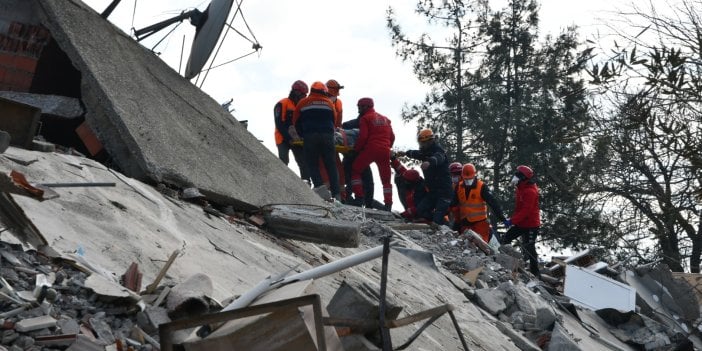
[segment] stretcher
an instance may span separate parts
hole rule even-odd
[[[353,148],[345,145],[340,145],[336,144],[335,147],[336,151],[340,153],[346,153],[352,150],[353,150]],[[292,145],[297,146],[304,146],[304,141],[302,140],[292,141]]]

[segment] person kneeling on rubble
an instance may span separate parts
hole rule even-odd
[[[414,169],[407,169],[396,157],[393,153],[391,157],[391,165],[395,172],[395,178],[394,178],[398,193],[399,200],[405,209],[400,215],[407,220],[412,221],[419,219],[417,216],[417,209],[416,204],[420,202],[427,193],[427,190],[423,179],[418,171]]]
[[[491,228],[488,219],[488,205],[500,221],[506,222],[506,219],[501,208],[487,186],[483,181],[477,178],[477,170],[473,164],[469,163],[462,166],[462,178],[458,183],[455,189],[452,205],[454,222],[453,229],[461,233],[468,229],[477,233],[488,244],[491,238]]]

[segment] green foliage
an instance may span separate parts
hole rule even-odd
[[[619,217],[611,217],[614,224],[620,226],[637,221],[646,225],[634,227],[619,242],[626,242],[643,262],[661,259],[675,271],[682,271],[687,265],[692,272],[698,272],[702,253],[702,233],[699,222],[702,211],[700,207],[700,185],[702,178],[700,156],[702,152],[701,106],[702,87],[700,59],[702,55],[699,39],[702,32],[697,11],[700,1],[682,1],[682,5],[671,9],[675,12],[669,17],[659,16],[656,8],[643,10],[636,8],[628,14],[634,23],[643,23],[642,29],[634,35],[619,33],[619,39],[624,45],[617,44],[604,61],[591,56],[588,71],[592,83],[599,87],[602,97],[608,98],[616,107],[612,114],[604,114],[593,131],[597,153],[611,161],[609,166],[601,168],[602,176],[608,180],[608,184],[591,184],[590,193],[610,194],[620,207]],[[647,250],[653,243],[655,250]],[[689,257],[689,266],[685,261]]]
[[[431,88],[424,101],[403,110],[403,118],[432,128],[442,134],[452,160],[475,163],[499,199],[503,199],[504,207],[511,210],[513,190],[505,187],[518,164],[528,164],[536,170],[542,194],[543,234],[556,245],[575,247],[595,241],[595,237],[603,235],[610,227],[599,219],[601,209],[580,194],[589,170],[585,167],[593,164],[591,148],[587,148],[587,135],[592,119],[589,113],[585,83],[577,76],[586,66],[590,52],[580,51],[575,28],[570,28],[559,35],[540,40],[538,34],[538,3],[532,0],[511,0],[504,9],[492,11],[486,1],[467,3],[460,1],[445,1],[439,6],[430,1],[418,1],[417,13],[427,18],[428,23],[442,26],[451,36],[443,43],[434,43],[432,35],[424,33],[411,40],[401,29],[392,10],[388,10],[388,27],[398,55],[401,59],[412,62],[415,74]]]

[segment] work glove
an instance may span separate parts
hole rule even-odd
[[[429,168],[430,164],[430,162],[426,161],[424,161],[421,165],[421,169],[423,170],[427,170]]]
[[[504,226],[508,228],[512,226],[512,224],[511,219],[505,219],[503,222]]]
[[[390,159],[391,161],[395,161],[397,158],[396,152],[392,150],[390,152]]]

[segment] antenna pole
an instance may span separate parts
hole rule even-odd
[[[134,31],[135,36],[138,42],[148,37],[166,27],[174,23],[181,22],[186,19],[202,15],[200,11],[194,8],[194,10],[183,12],[179,15],[144,28]]]
[[[113,0],[107,8],[101,13],[101,17],[105,19],[111,14],[116,7],[121,1],[122,0]]]
[[[184,34],[183,36],[182,44],[181,48],[181,52],[179,62],[179,66],[178,73],[181,74],[181,70],[183,58],[184,49],[185,41],[186,36]]]

